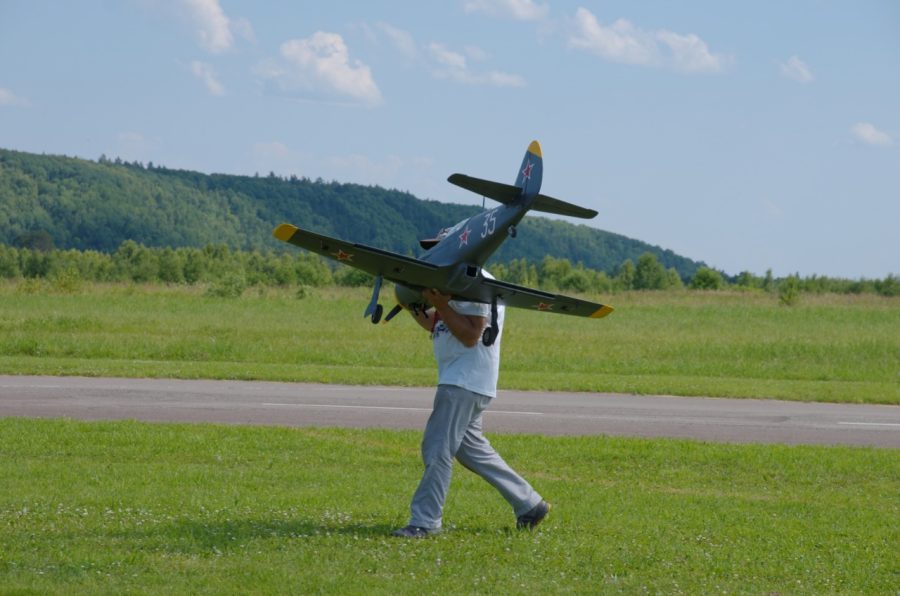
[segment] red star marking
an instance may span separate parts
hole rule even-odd
[[[533,167],[533,164],[529,161],[526,165],[524,169],[523,168],[522,173],[525,179],[530,179]]]
[[[536,308],[540,311],[547,311],[552,310],[554,304],[539,303]]]
[[[335,253],[331,253],[336,257],[338,261],[351,261],[354,255],[346,253],[340,249]]]
[[[468,244],[468,239],[470,231],[470,230],[467,226],[463,232],[459,235],[459,238],[460,242],[459,247],[461,247]]]

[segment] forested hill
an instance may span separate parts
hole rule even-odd
[[[419,254],[417,240],[477,212],[481,208],[420,199],[406,192],[375,187],[307,179],[210,174],[109,161],[103,158],[98,162],[66,157],[39,155],[0,149],[0,244],[21,245],[41,241],[54,247],[111,252],[127,239],[152,247],[202,246],[221,243],[233,248],[286,250],[286,246],[272,238],[271,231],[278,223],[287,222],[326,234],[406,254]],[[520,224],[518,238],[505,242],[492,260],[499,263],[521,258],[538,263],[546,254],[610,273],[628,258],[635,262],[641,254],[651,251],[666,268],[674,267],[684,279],[691,278],[701,264],[644,242],[592,228],[530,215]]]

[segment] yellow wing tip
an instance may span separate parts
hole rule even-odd
[[[591,313],[590,318],[600,318],[604,317],[614,311],[613,307],[603,305],[597,310],[592,314]]]
[[[289,240],[299,228],[290,224],[281,224],[273,230],[273,236],[281,241],[288,242]]]
[[[541,158],[542,158],[542,152],[540,144],[537,140],[533,140],[530,144],[528,148],[528,152],[529,152]]]

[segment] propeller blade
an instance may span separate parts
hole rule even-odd
[[[397,304],[386,316],[383,321],[385,323],[389,322],[392,318],[398,314],[403,308],[401,305]]]

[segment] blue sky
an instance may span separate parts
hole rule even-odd
[[[900,271],[900,3],[892,1],[680,2],[473,0],[362,2],[263,2],[220,0],[86,0],[75,2],[0,0],[0,147],[97,159],[101,155],[207,172],[292,175],[384,186],[447,202],[480,204],[480,199],[445,182],[449,173],[460,172],[511,183],[528,142],[538,138],[544,151],[544,193],[600,211],[590,225],[660,245],[733,274],[742,272],[879,278]]]

